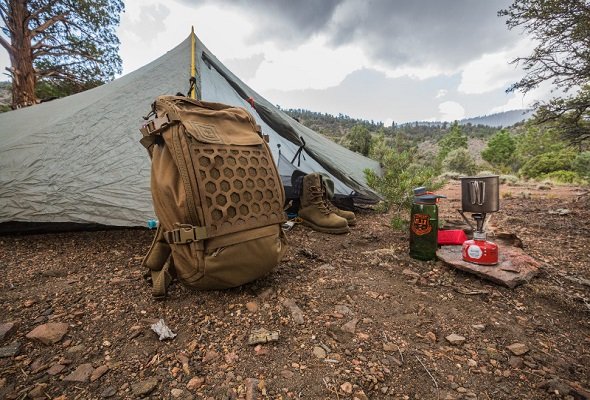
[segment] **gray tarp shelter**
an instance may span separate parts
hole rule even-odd
[[[150,163],[146,150],[139,144],[139,129],[155,98],[159,95],[185,93],[189,88],[191,36],[164,55],[143,67],[109,83],[81,93],[30,107],[0,114],[0,229],[15,222],[29,223],[96,224],[115,226],[145,226],[147,220],[154,217],[149,185]],[[204,100],[244,107],[252,113],[270,139],[270,145],[285,185],[290,186],[290,176],[295,167],[306,172],[323,171],[334,177],[336,195],[359,201],[375,201],[379,197],[367,187],[363,172],[367,168],[379,171],[378,163],[342,147],[299,123],[260,96],[229,71],[197,38],[196,45],[197,93]]]

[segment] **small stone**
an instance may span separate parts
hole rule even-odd
[[[28,396],[32,399],[42,398],[46,398],[47,397],[45,392],[45,388],[49,385],[45,383],[37,383],[31,391],[29,391]]]
[[[341,330],[344,332],[346,332],[354,334],[356,329],[356,326],[359,320],[356,318],[355,318],[341,326]]]
[[[393,343],[389,342],[383,344],[383,350],[389,352],[397,351],[398,350],[398,346]]]
[[[131,385],[131,389],[134,395],[139,397],[140,396],[144,396],[151,393],[159,384],[159,380],[156,378],[150,378],[143,381],[138,382]]]
[[[326,350],[325,351],[322,347],[316,346],[315,346],[313,350],[313,354],[318,358],[323,359],[325,359],[327,355]]]
[[[12,357],[17,355],[19,354],[21,345],[19,341],[15,341],[10,344],[6,346],[2,347],[0,347],[0,358]]]
[[[27,299],[29,300],[26,300],[23,304],[25,308],[29,308],[30,307],[36,303],[36,300],[32,299]]]
[[[458,387],[456,390],[457,392],[462,393],[466,393],[467,391],[467,389],[463,387]]]
[[[101,392],[100,396],[103,398],[108,398],[114,396],[116,393],[116,388],[113,386],[108,386]]]
[[[89,379],[94,370],[91,364],[83,364],[79,366],[75,370],[63,379],[64,381],[69,382],[88,382]]]
[[[352,394],[352,392],[353,388],[351,383],[349,382],[345,382],[339,386],[344,393],[348,394]]]
[[[65,369],[65,365],[60,364],[56,364],[52,366],[47,370],[47,374],[48,374],[52,376],[56,375],[60,373]]]
[[[349,307],[348,306],[339,304],[335,306],[335,312],[336,312],[343,315],[351,315],[353,314]]]
[[[474,368],[472,367],[477,367],[477,363],[476,361],[472,359],[468,359],[467,364],[468,366]]]
[[[245,380],[246,396],[246,400],[255,400],[259,399],[258,392],[259,380],[254,378],[248,378]]]
[[[520,369],[524,365],[523,360],[522,358],[514,356],[511,356],[508,362],[511,368]]]
[[[472,325],[472,328],[479,331],[484,331],[486,327],[484,324],[474,324],[476,325]]]
[[[203,385],[205,381],[205,377],[198,377],[198,376],[190,379],[186,386],[188,390],[192,391],[196,391],[198,389]]]
[[[217,359],[220,357],[219,353],[216,352],[212,350],[211,351],[207,351],[202,360],[203,363],[208,363]]]
[[[506,347],[516,356],[518,356],[526,354],[529,350],[529,348],[524,344],[516,342]]]
[[[26,335],[27,338],[33,340],[40,342],[46,345],[50,345],[59,342],[65,335],[68,331],[69,325],[65,323],[49,323],[38,326]]]
[[[305,323],[304,319],[304,315],[302,311],[297,305],[295,301],[292,299],[288,298],[283,301],[284,305],[289,308],[292,317],[294,322],[299,325],[303,325]]]
[[[68,348],[66,351],[67,353],[71,354],[76,353],[80,353],[85,351],[86,349],[87,348],[83,345],[82,344],[74,346]]]
[[[254,313],[258,311],[259,307],[257,303],[253,301],[251,302],[246,303],[246,307],[249,312]]]
[[[435,343],[437,339],[435,333],[429,331],[429,332],[426,333],[426,337],[432,342]]]
[[[294,374],[295,373],[289,370],[282,370],[280,373],[281,376],[286,379],[290,379],[293,378]]]
[[[13,334],[16,329],[16,324],[12,322],[7,322],[9,323],[0,323],[0,341],[4,341],[3,340],[8,338]]]
[[[277,341],[279,338],[279,331],[269,331],[264,328],[260,328],[258,329],[254,329],[249,336],[248,341],[248,345],[253,345],[270,342]]]
[[[465,342],[466,338],[464,337],[453,333],[445,337],[445,338],[450,344],[455,345],[459,345]]]
[[[90,382],[93,382],[101,378],[109,369],[110,368],[106,365],[101,365],[94,370],[90,377]]]
[[[183,396],[184,395],[184,391],[182,389],[174,388],[172,390],[171,388],[171,393],[172,397],[177,398],[179,398]]]

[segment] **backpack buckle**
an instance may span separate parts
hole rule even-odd
[[[189,243],[201,240],[206,239],[206,228],[204,227],[193,226],[188,224],[179,224],[174,226],[178,228],[165,233],[166,241],[170,244],[189,244]]]

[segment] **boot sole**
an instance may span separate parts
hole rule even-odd
[[[348,226],[340,228],[328,228],[319,226],[315,224],[304,219],[302,219],[302,223],[307,226],[317,231],[325,233],[340,234],[347,233],[350,231],[348,227]]]

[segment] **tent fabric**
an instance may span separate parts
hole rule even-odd
[[[150,162],[145,150],[139,143],[139,129],[156,96],[186,91],[189,86],[191,36],[156,60],[133,72],[102,86],[64,98],[22,109],[0,114],[0,222],[101,224],[115,226],[144,226],[147,220],[154,217],[150,188]],[[270,139],[270,146],[282,177],[289,176],[295,168],[308,172],[327,172],[333,177],[338,195],[360,200],[375,200],[379,197],[367,187],[362,170],[368,168],[379,171],[379,164],[342,147],[300,124],[269,103],[237,78],[197,39],[197,91],[204,100],[224,103],[249,109]],[[301,137],[306,144],[298,162],[291,163],[302,143]],[[254,99],[254,109],[247,99]]]

